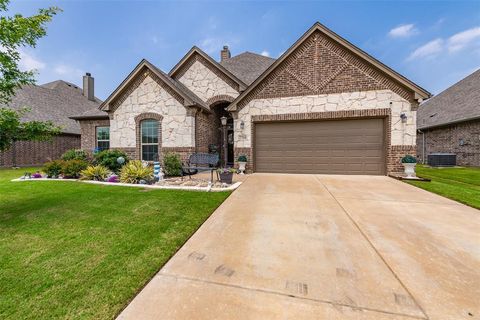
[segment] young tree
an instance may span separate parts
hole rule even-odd
[[[19,51],[19,47],[35,47],[38,39],[46,35],[46,25],[60,9],[56,7],[51,7],[47,9],[40,9],[37,14],[29,17],[25,17],[19,14],[8,16],[1,12],[7,12],[7,7],[10,0],[0,0],[0,35],[0,151],[4,151],[10,148],[15,141],[28,140],[47,140],[60,132],[60,128],[56,126],[51,122],[31,121],[22,123],[21,118],[28,110],[27,108],[17,111],[6,107],[17,89],[24,85],[35,83],[34,77],[35,71],[20,71],[18,64],[21,58]]]

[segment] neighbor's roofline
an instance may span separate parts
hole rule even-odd
[[[169,76],[174,77],[175,75],[190,58],[192,56],[196,53],[198,54],[214,65],[218,69],[229,78],[239,85],[239,90],[241,91],[245,90],[248,86],[244,82],[234,75],[219,63],[203,51],[197,46],[193,46],[185,55],[171,70],[168,74]]]
[[[106,113],[105,115],[88,115],[82,116],[83,115],[76,116],[72,116],[67,118],[69,118],[75,120],[94,120],[109,119],[109,117]]]
[[[447,122],[436,124],[421,126],[417,125],[417,130],[425,130],[434,129],[451,125],[460,123],[478,120],[480,120],[480,116],[472,116],[474,117],[465,118]]]
[[[162,79],[165,84],[174,91],[178,93],[185,101],[184,105],[187,107],[197,105],[190,97],[176,87],[172,85],[168,79],[165,79],[166,75],[159,72],[157,68],[146,59],[142,59],[138,65],[129,74],[104,102],[100,105],[99,109],[104,111],[108,111],[109,109],[108,107],[110,102],[119,94],[140,71],[144,67],[146,67],[161,79]]]
[[[415,92],[416,98],[428,99],[432,94],[426,90],[392,69],[348,41],[323,25],[319,22],[317,22],[308,30],[287,50],[268,68],[243,92],[231,103],[227,110],[230,111],[237,111],[237,104],[246,96],[275,69],[314,32],[318,30],[325,34],[332,39],[346,48],[359,56],[403,85]]]

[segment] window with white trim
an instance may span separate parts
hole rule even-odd
[[[145,161],[152,161],[157,160],[158,154],[158,139],[159,121],[152,119],[142,120],[140,125],[141,137],[141,159]]]
[[[98,150],[100,151],[109,149],[110,143],[109,130],[109,126],[104,126],[106,127],[96,127],[96,145]]]

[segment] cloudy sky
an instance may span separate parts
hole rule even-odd
[[[95,78],[96,95],[103,100],[110,94],[142,58],[146,58],[166,72],[195,44],[218,60],[221,46],[228,44],[234,56],[247,50],[277,58],[317,20],[376,58],[433,93],[438,93],[480,67],[480,1],[367,1],[338,1],[334,2],[316,1],[90,1],[29,1],[15,0],[10,6],[10,13],[33,14],[38,8],[56,5],[64,10],[49,24],[47,37],[43,38],[35,49],[22,49],[22,67],[28,69],[38,69],[38,83],[63,79],[80,85],[83,73],[91,72]]]

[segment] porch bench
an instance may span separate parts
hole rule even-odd
[[[217,169],[217,167],[219,160],[219,154],[199,153],[192,153],[189,158],[188,163],[182,166],[182,178],[187,174],[191,179],[191,175],[198,173],[200,171],[211,171],[211,182],[213,182],[213,171]]]

